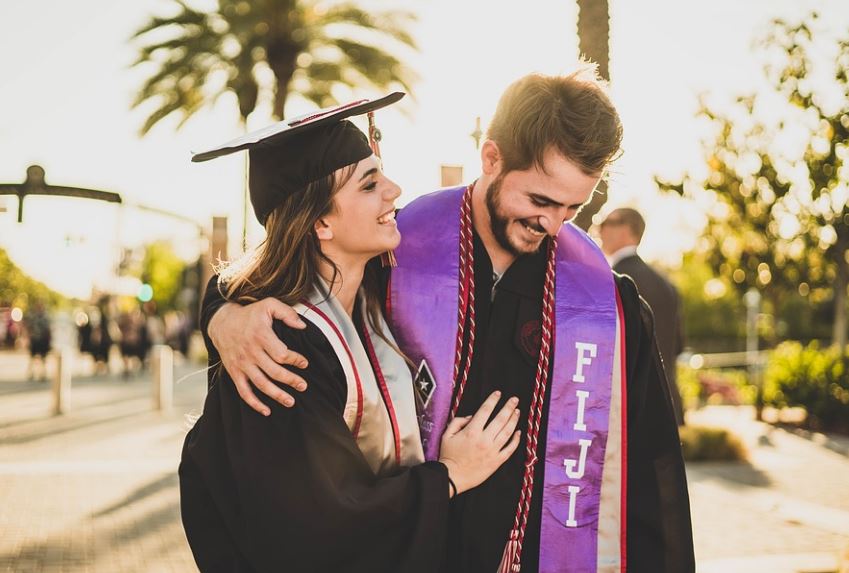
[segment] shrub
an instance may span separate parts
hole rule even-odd
[[[798,342],[790,341],[781,344],[772,352],[764,374],[764,403],[775,407],[798,406],[804,407],[808,414],[807,425],[814,430],[849,432],[849,355],[836,348],[821,349],[816,341],[804,346]]]
[[[694,369],[688,366],[678,364],[678,385],[685,407],[689,409],[697,408],[705,404],[754,404],[757,391],[756,387],[749,383],[746,371],[741,369]]]
[[[688,461],[741,461],[746,459],[746,450],[739,438],[726,429],[709,427],[688,425],[678,429],[682,445],[684,459]]]

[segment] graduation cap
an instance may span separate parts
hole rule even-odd
[[[267,217],[286,197],[305,189],[308,184],[331,174],[341,168],[358,162],[374,153],[378,155],[377,142],[380,136],[372,121],[372,112],[399,101],[406,94],[395,92],[378,99],[364,99],[337,106],[321,109],[305,115],[282,121],[242,136],[211,149],[192,155],[192,162],[202,162],[243,150],[249,151],[249,184],[250,198],[257,218],[263,225]],[[368,137],[346,118],[369,113],[370,125]]]

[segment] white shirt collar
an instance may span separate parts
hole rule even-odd
[[[608,261],[611,267],[615,266],[617,264],[622,260],[626,258],[637,254],[637,245],[629,245],[621,248],[608,257]]]

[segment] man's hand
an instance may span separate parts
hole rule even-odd
[[[303,369],[308,366],[305,356],[291,350],[277,337],[272,328],[273,319],[280,319],[290,328],[304,329],[306,325],[292,308],[276,299],[267,298],[245,306],[233,303],[226,303],[211,317],[208,327],[208,334],[220,356],[223,365],[234,382],[242,399],[256,411],[266,416],[270,415],[270,409],[258,399],[251,388],[251,383],[265,394],[284,406],[291,407],[294,403],[294,398],[274,384],[271,379],[300,391],[306,390],[306,382],[299,376],[280,365],[284,364]]]

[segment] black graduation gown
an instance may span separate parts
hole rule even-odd
[[[495,573],[514,519],[524,469],[526,424],[538,355],[545,251],[518,258],[499,281],[491,301],[493,278],[491,261],[479,238],[475,234],[476,344],[469,376],[458,415],[472,415],[493,390],[503,391],[502,402],[512,396],[520,397],[522,442],[512,457],[485,482],[451,501],[448,549],[445,564],[438,570],[453,573]],[[671,400],[656,345],[652,314],[629,277],[614,275],[625,315],[627,398],[627,573],[687,573],[695,569],[691,521],[685,471]],[[535,470],[534,489],[522,556],[522,573],[538,570],[541,503],[544,473],[542,459]],[[223,304],[212,277],[202,313],[203,333],[212,314]],[[544,452],[548,413],[544,407],[538,452]]]
[[[516,259],[492,291],[494,280],[491,261],[481,241],[475,236],[474,250],[475,264],[476,338],[472,365],[458,415],[473,414],[491,392],[501,390],[503,401],[514,395],[520,398],[522,442],[511,458],[480,486],[461,495],[451,502],[451,525],[447,563],[444,570],[453,573],[492,573],[497,570],[516,512],[524,469],[527,420],[538,357],[546,250]],[[670,397],[654,339],[651,311],[639,298],[635,286],[629,277],[614,275],[625,314],[627,397],[627,573],[686,573],[695,569],[687,487],[679,439]],[[538,568],[542,492],[544,483],[544,462],[541,458],[536,467],[534,489],[522,555],[522,572],[535,572]],[[545,451],[549,402],[546,398],[540,433],[539,456]]]
[[[278,322],[274,329],[283,342],[304,354],[311,365],[301,373],[310,387],[297,396],[297,404],[289,410],[259,394],[272,411],[271,417],[263,417],[241,400],[230,377],[217,364],[220,358],[210,346],[209,390],[203,414],[186,437],[179,471],[183,525],[197,564],[202,572],[430,572],[436,570],[444,555],[448,507],[448,486],[446,466],[436,461],[400,470],[392,476],[375,477],[342,418],[347,386],[341,365],[323,334],[311,322],[305,331],[290,330]]]

